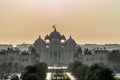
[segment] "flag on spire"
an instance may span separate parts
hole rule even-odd
[[[55,24],[51,27],[54,28],[55,28]]]
[[[53,30],[56,31],[56,29],[55,24],[51,27],[55,29]]]

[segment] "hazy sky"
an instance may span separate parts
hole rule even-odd
[[[53,31],[52,25],[56,24],[56,26],[57,30],[63,34],[69,39],[69,35],[72,35],[73,39],[75,39],[77,43],[83,44],[84,43],[120,43],[120,0],[0,0],[0,43],[5,43],[18,44],[23,42],[24,41],[27,43],[32,43],[37,39],[40,34],[42,38],[43,38],[52,31]]]

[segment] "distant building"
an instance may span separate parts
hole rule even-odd
[[[0,44],[0,51],[3,50],[7,50],[9,48],[13,48],[13,46],[9,44]]]
[[[81,61],[83,64],[91,66],[92,65],[96,63],[100,64],[101,65],[105,65],[103,66],[108,65],[108,59],[109,51],[107,50],[95,50],[90,54],[86,54],[82,55],[82,60]]]
[[[110,51],[114,50],[118,50],[119,49],[120,51],[120,44],[83,44],[85,45],[80,45],[83,50],[86,48],[91,49],[89,50],[98,49],[106,49]]]
[[[35,64],[36,62],[36,53],[35,52],[31,52],[31,54],[27,53],[29,52],[24,51],[22,52],[18,50],[20,49],[7,48],[9,49],[0,51],[0,70],[2,70],[8,72],[21,72],[26,66]]]
[[[29,44],[23,43],[24,44],[19,44],[15,47],[18,48],[19,48],[20,51],[28,51],[28,48],[33,44]]]
[[[85,54],[84,52],[84,56],[82,53],[80,61],[84,64],[90,66],[96,63],[102,65],[102,66],[106,66],[111,68],[115,70],[120,72],[120,68],[119,70],[120,64],[120,51],[118,50],[113,50],[111,51],[107,50],[103,49],[105,50],[98,49],[96,50],[92,50],[91,52],[93,53],[89,54]]]

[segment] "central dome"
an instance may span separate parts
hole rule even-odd
[[[60,34],[56,29],[55,27],[53,32],[51,32],[50,37],[52,39],[61,39],[61,35]]]

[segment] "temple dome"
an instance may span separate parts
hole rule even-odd
[[[34,46],[39,46],[37,45],[41,46],[45,46],[45,43],[43,39],[41,39],[40,35],[39,38],[35,41]]]
[[[50,38],[50,36],[48,35],[46,35],[44,40],[49,40]]]
[[[65,36],[63,34],[61,37],[62,40],[66,40]]]
[[[71,35],[70,38],[66,41],[65,45],[66,43],[66,46],[76,46],[76,44],[75,40],[71,38]]]
[[[61,39],[61,35],[60,34],[56,29],[55,27],[53,32],[51,32],[50,37],[50,39],[55,39],[53,38],[57,39]]]

